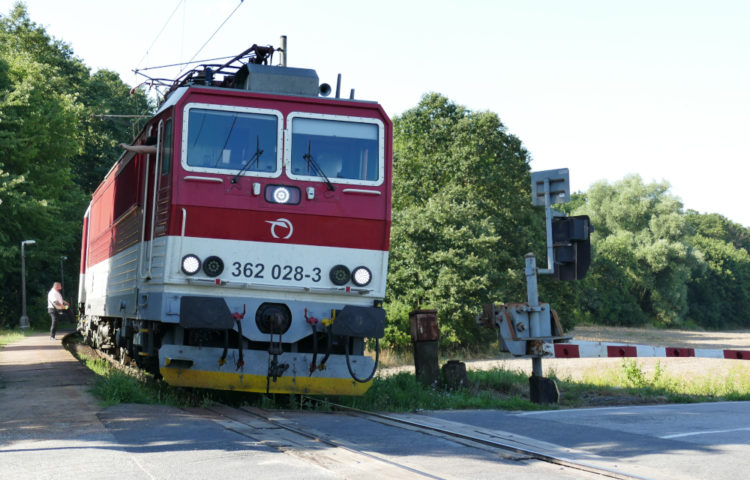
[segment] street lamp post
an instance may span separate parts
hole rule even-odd
[[[20,319],[20,329],[26,329],[30,326],[26,308],[26,290],[25,267],[25,245],[32,245],[36,243],[35,240],[25,240],[21,242],[22,272],[21,270],[22,280],[22,315]]]
[[[65,294],[64,285],[64,273],[63,262],[69,257],[65,256],[60,256],[60,274],[61,290],[61,294],[64,298]]]

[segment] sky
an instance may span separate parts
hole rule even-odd
[[[625,2],[594,0],[461,0],[380,0],[376,3],[352,0],[285,1],[223,0],[26,0],[29,16],[57,39],[65,41],[92,70],[109,69],[118,72],[127,84],[136,85],[145,79],[132,71],[141,68],[238,54],[253,44],[279,46],[279,36],[288,36],[288,66],[316,69],[321,80],[335,86],[337,73],[342,73],[342,91],[346,96],[353,87],[357,98],[379,101],[391,117],[417,105],[423,93],[437,92],[472,110],[487,110],[497,113],[509,132],[519,137],[531,155],[531,171],[569,168],[572,191],[586,191],[594,181],[616,182],[629,174],[639,174],[645,182],[667,181],[686,209],[719,214],[750,228],[750,211],[745,194],[750,178],[750,1],[632,0]],[[174,79],[180,68],[147,72]],[[0,0],[0,14],[7,15],[16,1]]]

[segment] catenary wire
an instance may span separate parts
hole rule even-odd
[[[147,49],[143,56],[136,65],[136,69],[141,63],[148,55],[151,49],[156,43],[158,39],[165,29],[171,20],[174,15],[182,4],[183,4],[185,0],[179,0],[177,4],[172,12],[169,16],[159,32],[154,39],[151,44]]]
[[[171,67],[188,65],[192,63],[201,63],[219,60],[224,60],[234,58],[234,56],[225,56],[221,57],[217,57],[208,59],[197,60],[186,62],[180,62],[172,64],[156,66],[146,67],[135,70],[135,72],[139,72],[156,69],[167,68]]]
[[[214,32],[204,43],[193,56],[188,63],[192,63],[193,61],[198,55],[213,38],[221,29],[226,23],[230,19],[243,3],[245,0],[240,0],[240,2],[235,8],[219,26]],[[179,71],[178,77],[184,70],[184,68]]]

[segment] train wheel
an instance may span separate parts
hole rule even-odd
[[[158,356],[144,356],[139,354],[143,351],[140,347],[136,346],[135,348],[134,357],[136,365],[141,369],[153,375],[157,379],[162,378],[159,370],[159,363]]]
[[[127,348],[121,346],[118,350],[118,359],[121,365],[127,365],[131,363],[132,359],[132,358],[129,353]]]

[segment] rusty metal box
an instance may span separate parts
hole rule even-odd
[[[436,310],[417,310],[410,312],[409,316],[411,337],[413,342],[438,341],[440,335]]]

